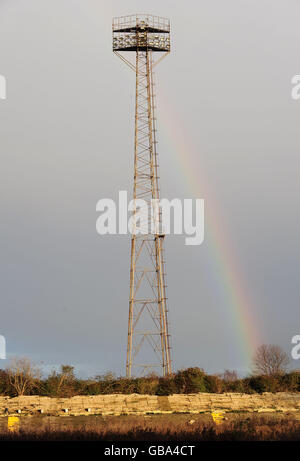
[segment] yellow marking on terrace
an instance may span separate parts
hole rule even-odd
[[[19,417],[13,416],[9,416],[8,419],[7,426],[9,431],[12,432],[19,430],[20,421]]]
[[[210,413],[212,414],[213,421],[218,425],[219,424],[221,424],[224,419],[224,412],[214,412]]]

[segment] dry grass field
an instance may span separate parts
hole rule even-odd
[[[10,430],[7,426],[8,418],[1,418],[0,425],[0,441],[22,441],[26,440],[41,441],[74,441],[78,440],[89,441],[173,441],[177,442],[202,441],[300,441],[300,415],[296,414],[281,415],[277,413],[257,415],[232,412],[234,413],[226,413],[221,421],[214,422],[211,414],[185,415],[112,416],[107,417],[97,416],[75,417],[24,417],[19,419],[19,423]]]

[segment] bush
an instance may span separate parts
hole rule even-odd
[[[255,376],[250,378],[249,381],[249,387],[258,393],[269,392],[276,392],[280,391],[280,378],[281,377],[277,376],[261,375],[263,376]]]
[[[159,378],[157,377],[149,377],[145,378],[140,378],[136,380],[135,385],[135,393],[142,394],[148,394],[152,395],[153,394],[157,394],[157,392],[159,384]]]
[[[215,393],[222,393],[224,390],[224,382],[219,376],[215,375],[206,375],[204,379],[205,382],[206,392]]]
[[[156,395],[164,396],[171,395],[175,393],[177,393],[177,388],[173,377],[164,377],[159,379],[158,386],[157,385]]]
[[[176,386],[177,393],[190,393],[207,392],[205,377],[204,371],[201,368],[195,367],[194,368],[190,368],[183,370],[178,371],[174,378],[174,382]]]
[[[237,379],[237,380],[229,382],[224,382],[223,385],[223,391],[226,392],[246,393],[250,394],[254,392],[249,385],[249,383],[247,379]]]
[[[0,370],[0,394],[5,395],[13,395],[14,393],[14,391],[10,384],[7,372],[3,370]]]
[[[281,377],[281,388],[287,391],[294,392],[300,391],[300,373],[299,371],[295,371],[287,374]]]
[[[286,374],[253,376],[242,379],[237,379],[234,374],[230,372],[230,380],[227,375],[222,377],[217,375],[206,375],[202,368],[195,367],[181,370],[168,377],[159,377],[155,375],[138,378],[131,378],[117,377],[110,373],[86,380],[80,380],[75,377],[72,366],[62,366],[60,372],[53,371],[46,379],[36,380],[34,388],[27,389],[26,395],[33,394],[54,397],[71,397],[77,395],[94,395],[118,393],[123,394],[144,394],[165,396],[177,393],[182,394],[205,392],[213,393],[232,392],[244,393],[283,392],[300,392],[300,371],[294,371]],[[0,370],[0,395],[16,396],[16,392],[10,383],[8,373],[4,370]]]

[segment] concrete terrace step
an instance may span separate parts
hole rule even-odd
[[[202,393],[196,394],[178,394],[167,396],[141,395],[137,394],[126,395],[120,394],[84,396],[77,396],[70,398],[55,398],[36,396],[23,396],[12,398],[1,396],[0,401],[0,415],[14,414],[20,411],[22,415],[40,413],[55,415],[112,414],[136,414],[159,413],[194,413],[209,412],[217,410],[230,411],[248,411],[252,412],[265,411],[300,411],[300,393],[282,393],[246,394],[231,393],[217,394]]]

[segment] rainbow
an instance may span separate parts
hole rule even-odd
[[[205,240],[208,244],[218,281],[224,297],[224,307],[231,316],[233,325],[235,329],[237,345],[241,351],[244,369],[250,369],[255,348],[262,343],[258,323],[255,318],[255,309],[242,276],[242,272],[237,262],[234,251],[224,225],[220,218],[221,214],[218,210],[218,204],[207,182],[207,175],[196,166],[193,157],[197,152],[189,140],[188,131],[174,109],[166,98],[166,92],[159,91],[159,127],[159,131],[166,139],[172,153],[175,157],[181,177],[185,179],[185,187],[197,198],[202,198],[205,190]]]

